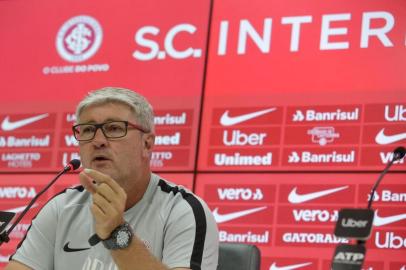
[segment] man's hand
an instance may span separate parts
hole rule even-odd
[[[107,175],[91,169],[86,169],[79,174],[80,181],[87,191],[92,194],[93,202],[91,207],[91,211],[95,219],[95,226],[96,234],[102,239],[107,239],[115,228],[124,223],[124,212],[126,203],[127,195],[123,188],[115,181]]]

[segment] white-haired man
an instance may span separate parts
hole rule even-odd
[[[217,269],[218,251],[218,233],[216,224],[207,205],[199,198],[186,189],[177,186],[152,173],[150,169],[150,160],[155,138],[152,107],[142,96],[128,89],[107,87],[90,93],[78,104],[76,112],[77,123],[73,128],[73,132],[79,143],[81,159],[84,169],[79,175],[81,186],[65,190],[48,202],[33,221],[25,237],[10,260],[6,270],[45,269],[69,270],[74,269],[93,270],[138,269],[146,270],[173,269],[213,270]]]

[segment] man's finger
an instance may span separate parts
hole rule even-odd
[[[119,194],[121,189],[121,188],[117,182],[107,175],[95,170],[86,168],[82,172],[92,179],[98,184],[105,183],[112,188],[113,191]]]
[[[87,191],[93,194],[96,192],[95,184],[93,182],[92,178],[90,177],[82,171],[79,175],[80,182],[84,187]]]

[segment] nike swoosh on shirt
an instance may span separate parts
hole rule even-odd
[[[22,127],[45,118],[50,114],[46,113],[44,114],[43,114],[27,118],[12,122],[10,121],[9,116],[6,116],[3,120],[1,126],[2,130],[5,131],[11,131]]]
[[[275,106],[274,108],[267,109],[250,113],[232,117],[227,114],[229,114],[229,110],[225,111],[221,117],[220,121],[221,125],[226,126],[230,126],[244,122],[263,115],[276,110]]]
[[[245,210],[235,212],[226,214],[219,214],[218,212],[218,208],[215,208],[212,212],[216,222],[219,223],[221,223],[229,221],[235,219],[251,214],[265,209],[266,208],[268,207],[264,206],[263,207],[259,207]]]
[[[276,264],[277,263],[273,263],[270,267],[269,270],[291,270],[299,268],[312,264],[311,262],[307,262],[309,263],[305,263],[292,265],[278,267]]]
[[[293,188],[288,197],[288,201],[291,203],[301,203],[305,202],[321,197],[340,191],[344,189],[348,188],[348,186],[344,186],[342,187],[324,190],[321,191],[304,194],[297,194],[296,189],[297,191],[297,187]]]
[[[70,242],[68,242],[64,245],[63,250],[66,252],[77,252],[90,249],[90,247],[88,248],[70,248],[69,245]]]
[[[390,144],[401,140],[406,139],[406,132],[392,135],[385,135],[384,132],[384,128],[380,130],[375,139],[376,143],[383,145]]]
[[[406,219],[406,213],[392,216],[385,217],[381,217],[378,215],[378,211],[375,212],[374,223],[373,221],[374,226],[382,226],[399,221],[405,219]]]

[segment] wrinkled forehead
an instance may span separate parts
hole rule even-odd
[[[92,122],[101,123],[101,122],[118,120],[123,121],[131,121],[136,122],[137,119],[134,110],[128,105],[121,102],[117,102],[110,102],[98,103],[92,104],[85,107],[80,111],[77,121],[77,123],[85,123]]]

